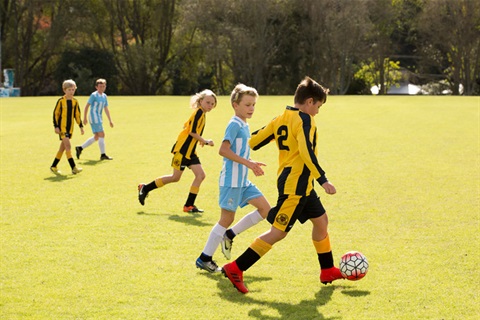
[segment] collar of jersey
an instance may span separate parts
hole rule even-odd
[[[287,105],[286,109],[289,110],[295,111],[299,111],[299,109],[294,107],[290,106]]]
[[[244,126],[246,126],[248,123],[244,121],[239,117],[235,115],[234,114],[233,119],[237,120]]]

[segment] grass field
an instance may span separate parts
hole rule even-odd
[[[295,225],[290,235],[243,275],[251,293],[242,296],[221,274],[211,275],[196,269],[194,263],[219,216],[217,182],[222,160],[218,152],[225,127],[232,114],[227,97],[220,97],[218,107],[208,114],[204,137],[215,140],[215,147],[199,148],[198,152],[207,176],[196,203],[206,211],[200,216],[181,212],[193,175],[187,169],[181,181],[150,193],[144,208],[137,201],[136,185],[171,172],[171,147],[191,111],[188,107],[189,97],[112,97],[108,98],[115,128],[106,128],[107,153],[115,160],[100,163],[97,143],[86,149],[76,164],[85,170],[79,175],[72,175],[64,157],[58,166],[64,175],[56,177],[48,171],[59,145],[51,120],[56,97],[0,99],[1,202],[0,235],[0,319],[478,319],[480,312],[479,290],[480,176],[480,97],[401,97],[331,96],[316,118],[319,134],[319,160],[338,192],[333,197],[320,193],[329,214],[329,229],[336,264],[344,252],[355,249],[365,253],[370,263],[369,275],[357,282],[342,280],[326,286],[320,284],[318,263],[310,237],[311,224]],[[276,200],[275,178],[277,166],[276,149],[273,144],[251,154],[252,158],[267,163],[266,176],[250,176],[273,205]],[[292,97],[260,97],[250,128],[255,130],[283,111]],[[243,252],[256,236],[270,227],[263,222],[235,238],[233,257]],[[83,137],[76,126],[72,142],[78,145],[91,135],[90,126]],[[221,266],[227,262],[219,249],[214,257]],[[252,208],[248,207],[237,212],[237,220]],[[82,109],[88,97],[78,97]]]

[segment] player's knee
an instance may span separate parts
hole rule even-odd
[[[171,177],[171,181],[173,182],[176,182],[180,181],[180,177],[182,176],[178,176],[174,175]]]
[[[258,211],[261,216],[265,219],[267,216],[271,208],[270,205],[266,204],[268,205],[264,205],[258,208]]]
[[[206,176],[207,175],[203,172],[200,173],[199,172],[196,176],[196,179],[200,181],[201,181],[205,180]]]

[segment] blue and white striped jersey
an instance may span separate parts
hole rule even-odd
[[[248,143],[250,135],[249,125],[238,117],[234,115],[231,119],[226,129],[224,137],[222,141],[229,141],[231,146],[231,150],[236,154],[246,159],[250,159],[250,148]],[[219,180],[219,187],[244,187],[250,185],[251,183],[248,179],[248,168],[241,164],[226,158],[224,158]]]
[[[90,105],[89,115],[89,119],[90,123],[95,124],[99,124],[103,122],[102,118],[102,114],[104,107],[108,106],[107,96],[105,93],[101,94],[99,94],[97,90],[90,95],[88,102]]]

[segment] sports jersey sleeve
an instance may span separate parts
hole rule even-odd
[[[253,150],[257,150],[261,148],[269,143],[275,139],[274,132],[273,119],[268,125],[252,133],[251,140],[250,138],[249,144],[251,149]]]
[[[81,120],[81,113],[78,101],[77,100],[73,100],[75,101],[74,112],[74,114],[75,120],[81,129],[83,126],[83,124]]]
[[[95,93],[92,93],[89,98],[87,102],[91,105],[93,105],[95,101]]]
[[[241,128],[237,122],[231,121],[228,125],[226,129],[224,137],[222,141],[229,141],[232,145],[235,140],[236,139]]]
[[[193,133],[197,133],[201,135],[203,130],[204,124],[203,110],[200,108],[198,108],[195,114],[192,125],[191,126],[191,132]]]
[[[54,109],[53,116],[53,122],[54,128],[60,128],[60,121],[62,104],[61,103],[61,99],[59,99],[56,104]]]
[[[305,114],[301,113],[300,115],[302,119],[302,125],[297,126],[295,134],[298,142],[298,147],[300,156],[309,170],[313,176],[319,183],[321,185],[328,181],[326,177],[325,172],[321,167],[318,162],[317,155],[316,157],[314,144],[317,141],[311,141],[316,139],[316,128],[314,123],[312,123],[312,119],[310,115]],[[309,138],[313,135],[313,139]]]

